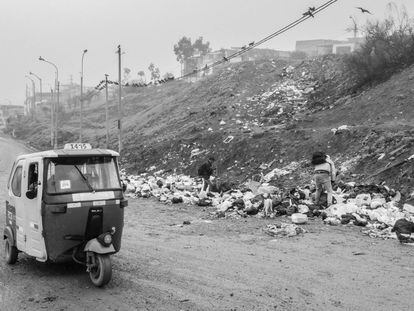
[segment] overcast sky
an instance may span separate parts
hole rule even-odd
[[[31,82],[24,77],[30,70],[44,79],[43,88],[49,90],[53,84],[54,70],[52,66],[37,60],[40,55],[56,64],[59,69],[59,80],[64,84],[69,83],[72,76],[74,82],[79,83],[82,51],[88,49],[84,62],[84,77],[85,85],[96,86],[107,72],[114,81],[117,76],[117,61],[116,48],[119,43],[125,52],[122,58],[123,66],[131,69],[133,79],[139,70],[146,70],[152,61],[160,68],[162,75],[166,72],[179,73],[179,65],[173,52],[173,45],[184,35],[194,39],[202,35],[210,43],[213,50],[225,47],[241,46],[252,41],[257,41],[300,17],[309,6],[318,6],[328,0],[125,0],[0,0],[0,104],[5,104],[9,100],[16,104],[23,104],[26,84]],[[338,2],[320,14],[286,33],[266,43],[263,47],[285,50],[294,50],[296,40],[311,39],[344,39],[352,35],[345,30],[351,25],[350,15],[354,16],[359,24],[364,25],[368,19],[383,19],[386,13],[386,6],[389,1],[381,0],[338,0]],[[414,0],[395,0],[394,3],[405,6],[410,16],[414,16]],[[371,11],[373,15],[363,14],[355,8],[359,5]]]

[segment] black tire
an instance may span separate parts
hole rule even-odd
[[[18,258],[18,251],[16,247],[12,245],[8,237],[5,240],[5,256],[7,264],[8,264],[12,265],[16,263]]]
[[[107,255],[95,254],[95,258],[96,266],[95,266],[90,269],[89,275],[92,282],[95,286],[100,287],[104,286],[105,285],[111,280],[112,274],[112,266],[111,262],[110,255]]]

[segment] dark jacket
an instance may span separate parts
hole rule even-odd
[[[198,175],[204,178],[209,179],[211,175],[213,175],[214,170],[212,166],[212,163],[208,161],[200,166],[198,170]]]

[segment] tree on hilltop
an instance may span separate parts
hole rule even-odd
[[[153,64],[155,63],[151,63],[148,68],[149,72],[150,70],[151,76],[151,81],[152,81],[156,82],[155,81],[160,79],[160,69]]]
[[[137,74],[138,76],[142,82],[146,82],[145,73],[145,72],[141,70],[140,72],[139,70]]]
[[[131,69],[130,69],[126,67],[124,68],[123,69],[123,81],[121,82],[125,83],[128,82],[130,77]]]
[[[176,59],[181,63],[185,62],[184,61],[198,53],[202,55],[206,55],[207,53],[211,51],[210,44],[209,42],[203,42],[203,37],[200,37],[194,41],[194,43],[191,42],[191,38],[188,38],[184,36],[179,40],[177,44],[174,45],[174,52],[177,57]]]

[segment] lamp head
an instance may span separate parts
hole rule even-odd
[[[82,52],[85,53],[89,50],[86,49]]]
[[[45,61],[45,59],[43,57],[39,56],[39,61]]]

